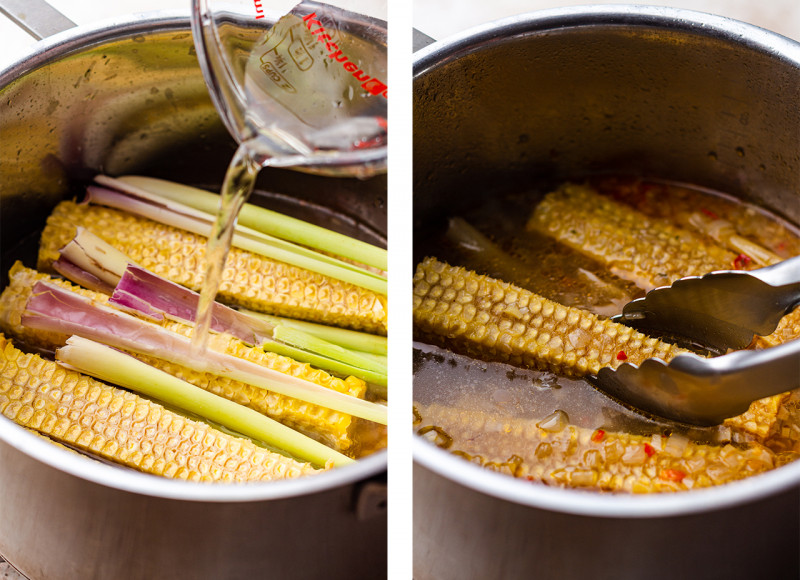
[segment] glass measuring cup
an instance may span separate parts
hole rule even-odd
[[[270,1],[270,8],[280,8],[277,18],[266,14],[262,0],[192,0],[192,31],[204,77],[217,110],[239,145],[221,187],[219,213],[208,239],[204,282],[198,305],[196,323],[192,339],[193,349],[198,356],[205,351],[211,319],[211,306],[219,288],[238,213],[252,191],[258,171],[264,167],[292,167],[326,175],[365,178],[385,170],[387,125],[386,44],[386,21],[363,14],[366,9],[386,12],[384,0],[337,0],[339,7],[308,0],[294,6],[278,6],[278,0]],[[359,2],[359,12],[343,10],[342,2]]]
[[[262,159],[259,165],[295,166],[307,171],[331,175],[365,177],[385,170],[387,130],[386,37],[385,4],[383,0],[348,0],[337,2],[337,6],[310,1],[298,3],[256,1],[192,0],[192,29],[201,66],[213,100],[228,129],[241,145],[246,143],[251,154]]]

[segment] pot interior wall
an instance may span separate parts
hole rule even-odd
[[[800,189],[800,65],[775,56],[771,51],[699,27],[674,21],[657,27],[644,18],[630,21],[572,18],[528,25],[519,24],[450,46],[417,61],[414,85],[414,198],[417,223],[478,200],[490,191],[550,186],[562,181],[596,173],[633,174],[686,182],[738,195],[766,205],[798,222],[800,215],[797,193]]]
[[[52,207],[65,196],[80,195],[83,184],[99,171],[110,175],[139,174],[166,178],[217,190],[235,148],[209,98],[196,57],[187,18],[124,32],[112,29],[36,56],[35,65],[23,64],[0,77],[0,125],[4,137],[0,141],[1,246],[4,251],[41,226]],[[385,176],[366,180],[326,178],[288,170],[264,170],[260,176],[256,189],[281,199],[280,208],[371,242],[385,243],[386,219]]]

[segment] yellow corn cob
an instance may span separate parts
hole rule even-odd
[[[645,436],[606,432],[568,425],[556,432],[540,428],[539,421],[519,418],[511,419],[434,404],[429,406],[415,405],[416,432],[449,451],[486,468],[554,486],[640,493],[677,491],[722,484],[769,470],[776,466],[776,456],[757,441],[740,444],[710,445],[691,442],[683,435],[660,436]]]
[[[637,210],[598,194],[589,186],[566,184],[556,191],[547,195],[534,211],[527,225],[528,230],[538,230],[577,250],[586,254],[607,267],[620,277],[631,280],[646,290],[669,284],[682,277],[700,275],[717,270],[739,269],[744,265],[738,262],[736,255],[702,236],[675,226],[664,219],[649,216]],[[756,346],[763,348],[776,345],[800,337],[800,308],[784,317],[774,334],[756,339]],[[755,263],[746,268],[756,267]]]
[[[258,411],[339,451],[355,452],[353,431],[355,423],[351,415],[321,407],[298,399],[275,393],[238,381],[208,373],[202,373],[158,358],[135,354],[135,357],[157,368],[203,389]],[[289,358],[246,345],[231,336],[218,334],[209,337],[209,347],[283,373],[316,383],[322,386],[363,399],[366,393],[366,384],[362,380],[352,376],[342,379]],[[188,337],[192,328],[175,321],[163,324],[167,328]]]
[[[736,255],[696,234],[671,225],[668,221],[650,217],[628,206],[600,195],[588,186],[566,184],[557,191],[547,195],[531,216],[527,228],[541,231],[586,254],[608,267],[621,277],[633,280],[645,289],[668,284],[684,276],[700,275],[716,270],[737,268]],[[757,436],[764,437],[771,431],[776,420],[776,412],[785,395],[778,395],[752,403],[749,414],[727,420],[726,424],[747,430]],[[783,318],[776,331],[766,337],[756,337],[755,346],[762,348],[776,345],[800,337],[800,308]]]
[[[81,457],[89,461],[100,462],[100,459],[96,456],[91,455],[82,452],[74,448],[64,444],[36,430],[21,425],[27,432],[39,439],[44,440],[56,447],[70,454]]]
[[[783,404],[789,397],[789,392],[754,401],[745,413],[725,420],[724,424],[736,430],[745,432],[755,436],[761,441],[766,440],[777,428],[779,410]]]
[[[776,413],[777,419],[766,439],[765,444],[773,450],[793,456],[800,455],[800,391],[796,390],[787,394],[786,398],[782,401]]]
[[[785,343],[800,338],[800,306],[782,318],[774,332],[767,336],[758,336],[754,342],[756,348],[766,348]]]
[[[785,259],[800,254],[800,238],[782,223],[751,205],[677,185],[616,178],[603,178],[594,184],[600,193],[632,207],[650,217],[665,219],[684,228],[693,229],[704,236],[717,231],[718,242],[736,253],[742,252],[749,255],[748,251],[726,237],[730,234],[738,235],[767,251]],[[704,227],[694,219],[698,214],[709,221],[710,228]]]
[[[130,353],[137,358],[199,387],[256,410],[340,451],[348,451],[353,444],[354,421],[350,415],[328,409],[233,380],[195,371],[179,365],[153,357]],[[9,272],[10,284],[0,296],[0,328],[26,344],[39,349],[52,350],[63,345],[68,336],[28,329],[21,325],[21,316],[36,280],[45,280],[103,303],[109,300],[105,295],[75,286],[68,282],[55,279],[16,263]],[[227,334],[215,334],[210,337],[209,347],[280,372],[313,382],[322,386],[364,399],[367,384],[353,376],[342,379],[289,358],[248,346]],[[160,323],[164,328],[187,337],[191,335],[192,327],[166,318]]]
[[[649,217],[623,204],[617,203],[596,193],[591,187],[581,185],[567,184],[548,194],[536,208],[528,222],[527,229],[540,231],[604,264],[619,277],[630,280],[646,290],[669,284],[682,277],[703,274],[716,270],[732,268],[736,255],[691,232],[676,227],[664,220]]]
[[[37,349],[53,350],[63,345],[68,337],[59,333],[28,329],[21,324],[21,317],[25,310],[26,304],[31,295],[33,285],[38,281],[46,281],[101,303],[107,303],[108,297],[100,293],[82,288],[60,278],[54,278],[26,267],[17,260],[9,271],[9,284],[0,295],[0,330],[12,336],[18,343],[22,343]]]
[[[465,354],[485,359],[520,365],[573,377],[595,374],[603,367],[617,367],[623,360],[637,365],[651,356],[668,361],[685,350],[642,334],[630,328],[599,317],[585,310],[564,306],[508,283],[443,263],[433,258],[427,258],[418,266],[414,279],[413,311],[416,330],[430,340],[441,345],[454,347]]]
[[[254,310],[382,334],[386,334],[387,324],[386,298],[368,290],[233,247],[226,263],[219,294],[219,300]],[[52,271],[51,264],[58,256],[58,251],[73,238],[76,226],[82,226],[115,247],[141,266],[198,292],[203,281],[206,238],[178,229],[112,209],[66,201],[58,205],[49,218],[41,238],[38,267],[42,271]]]
[[[310,464],[296,461],[258,447],[250,441],[225,434],[203,423],[187,419],[151,401],[72,371],[34,355],[21,352],[0,334],[0,412],[22,426],[33,429],[58,441],[148,473],[185,480],[234,482],[281,479],[316,473]]]

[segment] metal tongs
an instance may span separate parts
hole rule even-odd
[[[691,354],[678,355],[668,364],[658,359],[648,359],[638,366],[624,362],[616,369],[602,368],[597,376],[597,387],[614,397],[648,413],[683,423],[706,426],[718,424],[725,419],[745,412],[752,401],[800,387],[800,338],[780,345],[760,350],[743,350],[708,359]],[[685,337],[719,352],[748,347],[755,335],[767,335],[773,332],[782,318],[800,303],[800,256],[770,266],[748,272],[736,271],[718,271],[703,276],[680,279],[670,286],[654,289],[643,298],[629,302],[614,320],[646,332]]]

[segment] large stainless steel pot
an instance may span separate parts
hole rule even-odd
[[[538,12],[479,27],[417,52],[414,65],[414,220],[420,228],[495,191],[542,187],[594,173],[631,173],[697,184],[748,198],[800,223],[800,45],[778,35],[725,18],[674,9],[625,6],[594,6]],[[414,578],[611,578],[797,578],[800,574],[800,461],[736,484],[690,493],[649,497],[601,495],[534,485],[480,469],[419,439],[414,441]]]
[[[52,446],[0,416],[0,554],[31,579],[117,578],[375,578],[386,574],[386,454],[381,452],[340,470],[297,481],[247,485],[202,485],[171,481],[104,464]],[[63,197],[78,192],[80,182],[100,170],[110,174],[140,173],[218,188],[235,146],[225,131],[207,95],[195,54],[187,15],[155,14],[64,32],[38,44],[29,56],[0,73],[0,204],[3,268],[9,259],[24,254],[25,240],[34,240],[50,209]],[[385,177],[363,181],[327,178],[279,170],[263,172],[256,189],[288,212],[317,219],[364,239],[381,242],[385,234]]]

